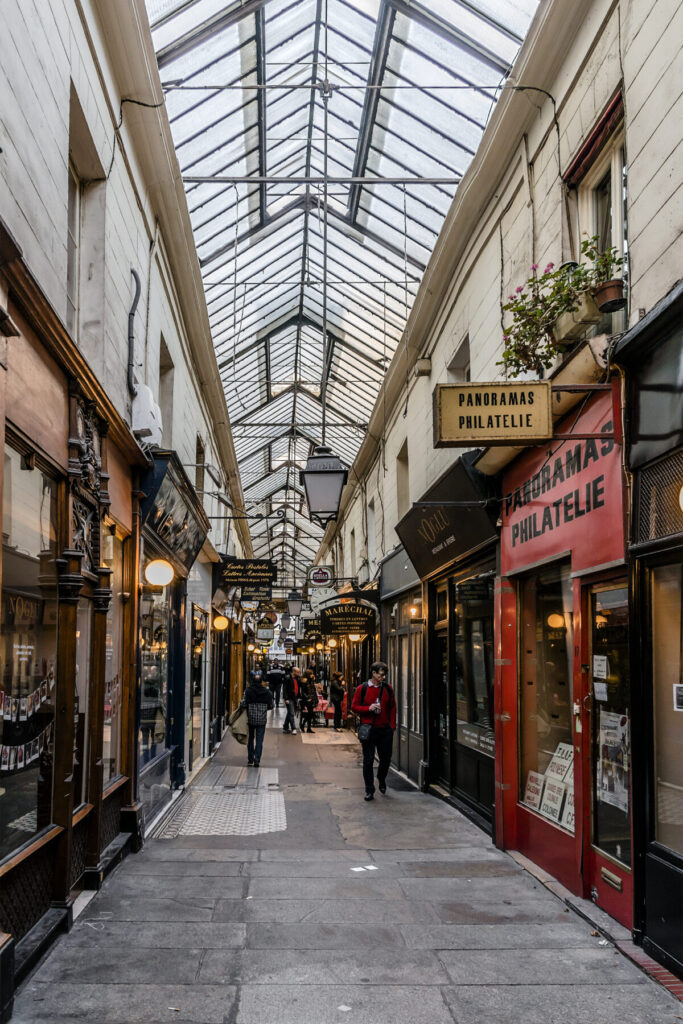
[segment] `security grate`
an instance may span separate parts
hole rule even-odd
[[[636,517],[635,543],[643,543],[683,532],[683,510],[680,503],[681,488],[683,484],[683,450],[641,471],[638,485],[639,499]]]

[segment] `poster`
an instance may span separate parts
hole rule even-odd
[[[559,782],[565,781],[571,774],[574,753],[572,744],[561,742],[557,746],[555,751],[546,769],[545,776],[549,779],[553,779]]]
[[[526,787],[523,802],[528,806],[536,810],[540,809],[543,788],[545,779],[541,773],[535,772],[530,770],[528,773]]]
[[[599,722],[599,741],[596,786],[596,795],[598,800],[617,808],[625,813],[629,810],[630,758],[630,741],[628,716],[608,711],[601,707]]]
[[[608,660],[607,656],[601,655],[593,655],[593,674],[594,678],[602,679],[606,679],[608,675]]]
[[[601,702],[605,702],[608,700],[607,683],[594,680],[593,682],[594,694],[596,701]]]
[[[567,787],[565,802],[560,821],[560,825],[574,833],[575,829],[574,786]]]
[[[561,816],[562,806],[567,786],[562,782],[558,782],[553,779],[546,776],[545,784],[541,802],[540,813],[544,816],[559,823]]]

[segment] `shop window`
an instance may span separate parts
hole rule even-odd
[[[112,596],[107,614],[104,710],[103,759],[103,786],[106,787],[111,780],[121,773],[121,759],[122,667],[122,650],[124,607],[124,584],[123,577],[124,543],[115,533],[106,535],[103,541],[103,562],[112,570],[111,583]]]
[[[494,757],[493,687],[494,675],[493,609],[493,572],[458,583],[455,589],[455,679],[456,701],[456,737],[458,742],[489,756]]]
[[[153,587],[146,585],[142,589],[141,608],[141,661],[142,665],[139,762],[142,767],[166,750],[167,732],[168,682],[169,656],[168,652],[170,600],[168,587]]]
[[[0,646],[1,669],[0,764],[0,860],[51,823],[58,608],[56,568],[57,542],[57,489],[55,481],[36,468],[30,469],[27,461],[14,449],[6,446],[3,509],[2,612]]]
[[[445,587],[437,591],[436,596],[436,603],[435,616],[437,622],[445,622],[448,617],[448,597],[447,590]]]
[[[192,703],[191,707],[192,721],[192,759],[193,763],[201,756],[204,683],[205,650],[207,627],[207,614],[193,604],[192,608],[191,655],[191,683]]]
[[[525,578],[520,585],[520,673],[519,682],[520,704],[520,800],[545,817],[570,831],[574,831],[573,804],[572,668],[573,636],[572,594],[569,563],[550,566]]]
[[[66,294],[67,300],[66,323],[67,328],[72,337],[76,337],[78,325],[79,281],[80,271],[81,200],[82,191],[81,184],[74,165],[69,161],[68,176],[67,233],[67,271]]]
[[[680,752],[683,733],[683,686],[682,663],[683,565],[679,563],[661,566],[652,570],[651,580],[652,632],[652,659],[654,702],[654,754],[655,804],[656,814],[654,840],[680,855],[683,855],[683,760]]]

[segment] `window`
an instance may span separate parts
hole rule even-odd
[[[408,446],[406,439],[397,457],[396,463],[397,485],[397,508],[398,518],[400,519],[409,511],[410,505],[409,468]]]
[[[464,339],[459,343],[451,360],[447,367],[447,379],[449,383],[465,383],[471,381],[470,366],[470,352],[469,335],[465,335]]]
[[[168,647],[170,607],[170,589],[145,585],[142,592],[141,605],[141,668],[142,672],[140,724],[140,752],[139,759],[141,767],[162,753],[166,749],[169,656]]]
[[[204,467],[205,461],[205,448],[201,438],[198,434],[196,439],[195,476],[195,488],[202,500],[204,495],[205,481],[205,471]]]
[[[494,743],[493,694],[494,669],[493,610],[493,571],[458,583],[455,588],[455,654],[456,738],[459,743],[493,757],[495,752]]]
[[[73,164],[69,161],[68,174],[67,237],[67,282],[66,293],[67,297],[66,326],[72,337],[76,336],[78,328],[78,315],[80,259],[81,211],[81,183]]]
[[[163,445],[167,448],[172,447],[173,396],[174,380],[174,364],[162,334],[160,341],[159,380],[158,403],[160,407],[162,422],[162,433]]]
[[[117,535],[108,533],[103,540],[103,552],[102,561],[112,570],[111,583],[112,595],[107,615],[106,634],[103,755],[103,788],[120,773],[121,767],[122,663],[122,647],[124,608],[124,583],[123,579],[124,543]]]
[[[569,831],[574,831],[573,816],[572,660],[573,648],[573,625],[570,568],[569,562],[550,566],[525,578],[520,586],[520,675],[519,679],[520,709],[520,801]]]
[[[368,573],[370,580],[374,577],[376,566],[376,557],[377,553],[376,540],[376,529],[375,508],[374,501],[369,501],[367,508],[367,541],[368,563]]]
[[[353,576],[356,574],[357,563],[356,562],[356,546],[355,529],[350,530],[350,575]]]
[[[655,841],[683,856],[683,761],[680,756],[681,726],[683,722],[682,621],[683,565],[678,563],[656,567],[651,574],[652,632],[652,662],[654,701],[655,801]]]
[[[626,157],[622,132],[620,131],[600,153],[581,181],[579,189],[579,211],[581,239],[597,236],[600,250],[604,251],[611,247],[615,248],[621,256],[628,257],[627,238],[627,172]],[[618,333],[626,328],[626,309],[610,314],[604,314],[594,329],[594,333]],[[625,290],[628,282],[628,264],[624,263],[622,273]]]
[[[74,808],[88,801],[87,785],[88,781],[89,733],[88,729],[90,662],[92,635],[92,604],[87,598],[81,598],[78,603],[77,614],[76,646],[75,697],[74,717],[75,727],[73,783],[74,795]]]
[[[56,569],[57,541],[57,487],[55,482],[38,469],[29,469],[19,452],[6,446],[4,487],[0,653],[1,690],[0,745],[0,859],[6,856],[52,821],[53,740],[57,646],[58,604]]]

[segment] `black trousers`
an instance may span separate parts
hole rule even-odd
[[[343,697],[342,699],[333,701],[334,711],[334,728],[340,728],[342,719],[342,711]]]
[[[363,774],[366,792],[374,793],[374,760],[376,751],[379,761],[377,775],[378,783],[383,784],[387,776],[391,760],[393,740],[393,730],[389,726],[379,728],[373,727],[370,734],[370,738],[362,744],[363,752]]]
[[[302,706],[300,722],[300,726],[302,733],[307,726],[307,730],[312,730],[312,724],[313,722],[316,704],[310,703],[304,703]]]

